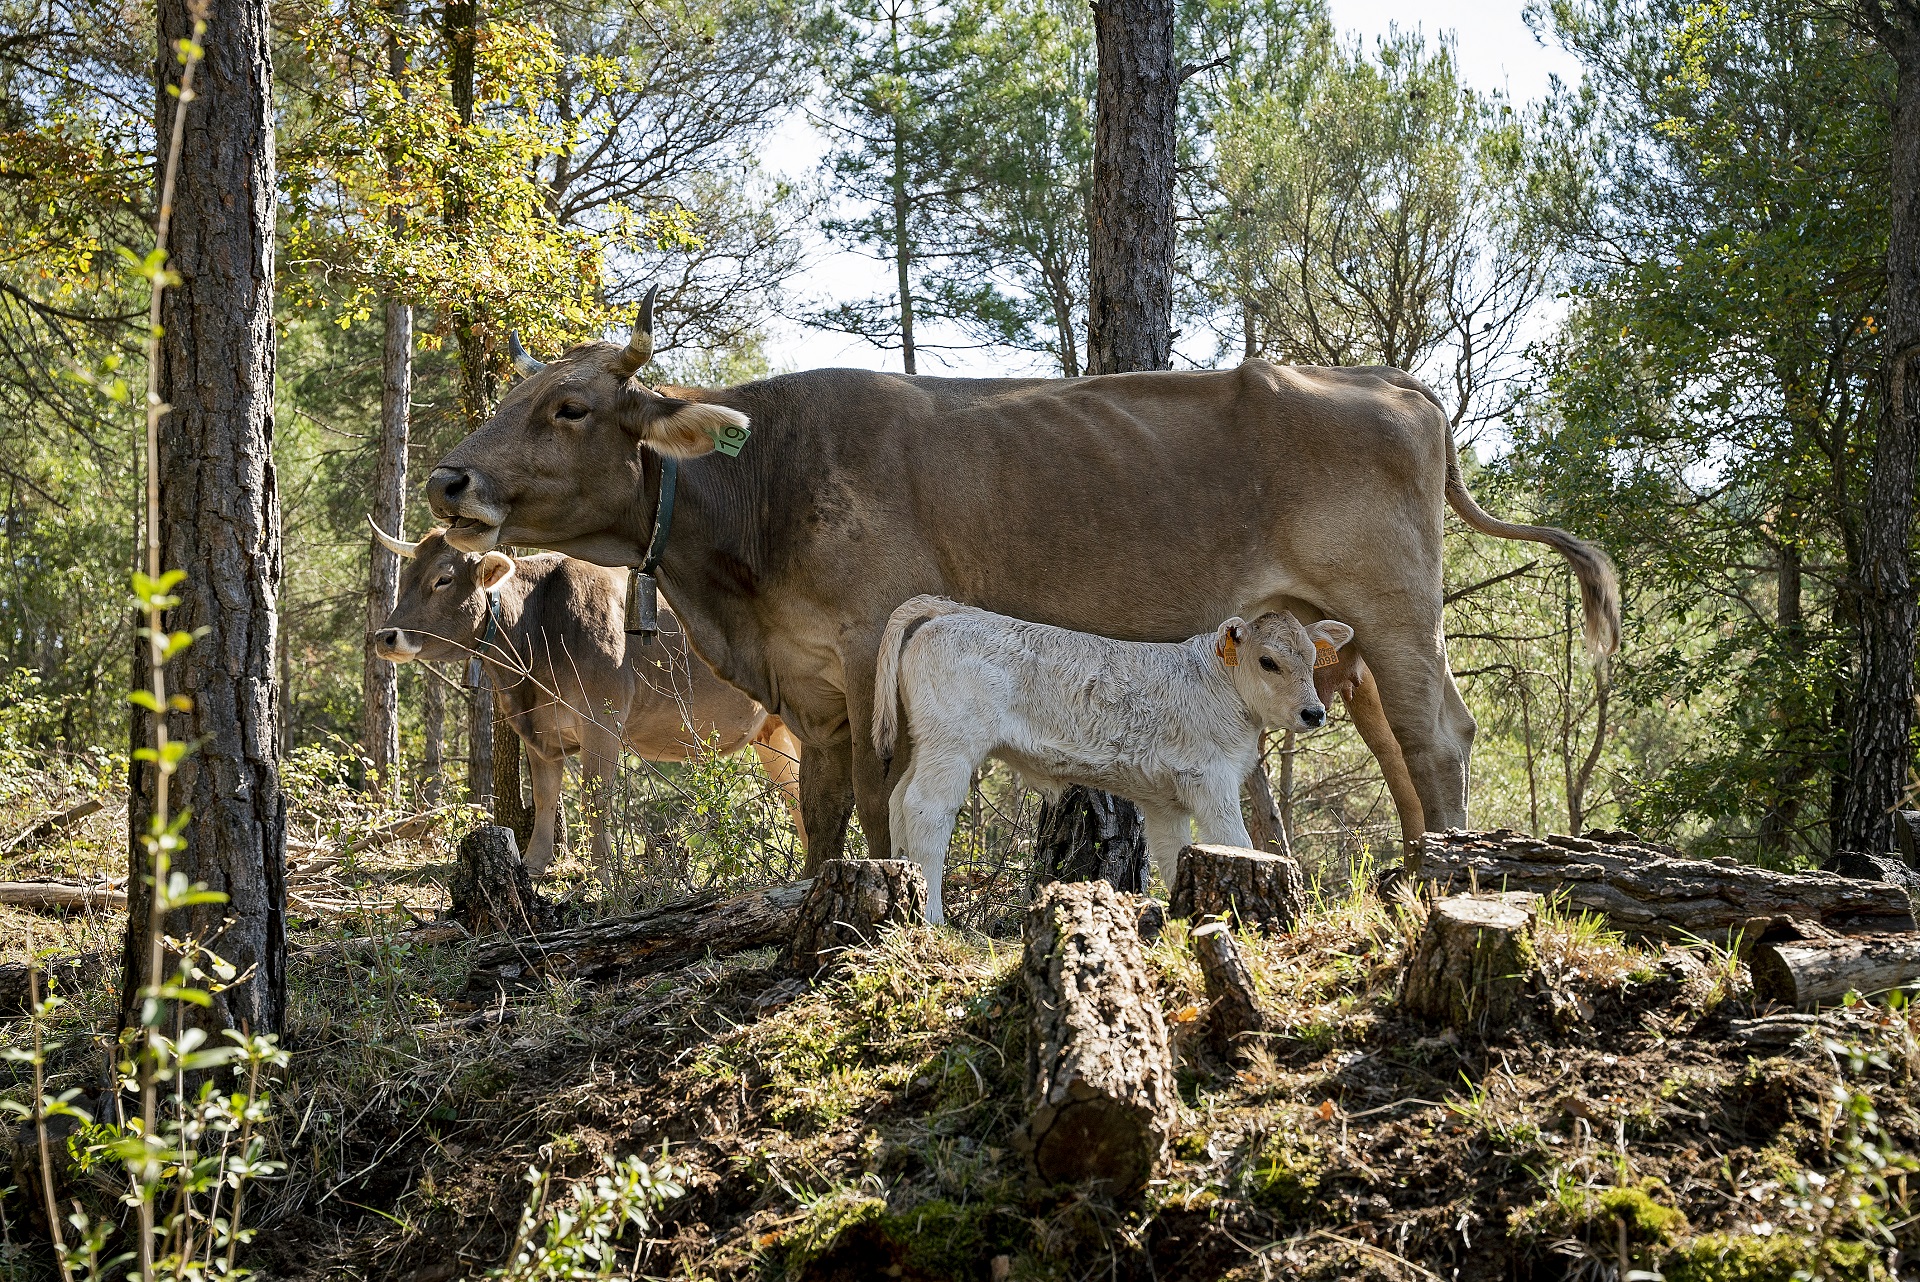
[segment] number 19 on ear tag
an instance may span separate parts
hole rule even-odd
[[[716,452],[731,457],[737,457],[752,431],[748,426],[724,423],[712,430]]]

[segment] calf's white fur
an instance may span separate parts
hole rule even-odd
[[[889,802],[894,854],[915,861],[927,876],[929,920],[942,921],[941,876],[947,844],[974,771],[990,757],[1009,763],[1031,786],[1051,797],[1077,783],[1134,800],[1144,813],[1149,854],[1169,887],[1192,820],[1203,842],[1250,845],[1240,806],[1240,785],[1255,763],[1262,729],[1318,729],[1327,717],[1312,680],[1318,652],[1336,652],[1354,637],[1351,627],[1330,619],[1305,626],[1290,612],[1268,612],[1251,621],[1231,617],[1214,631],[1179,643],[1126,642],[1018,620],[924,594],[902,604],[890,617],[877,656],[873,737],[879,756],[890,764],[904,711],[912,757]]]

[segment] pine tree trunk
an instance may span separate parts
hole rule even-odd
[[[380,791],[390,790],[399,753],[399,667],[375,654],[373,637],[396,605],[402,560],[369,534],[370,558],[367,597],[367,632],[363,647],[363,700],[362,751],[370,765],[373,786]],[[370,502],[373,518],[385,531],[403,533],[411,387],[412,308],[405,303],[391,298],[386,304],[380,444]]]
[[[1098,83],[1089,224],[1090,278],[1086,370],[1091,375],[1170,368],[1172,287],[1175,247],[1174,187],[1178,75],[1174,60],[1174,8],[1172,0],[1111,0],[1094,6]],[[1038,853],[1043,867],[1062,870],[1145,867],[1144,824],[1132,803],[1075,786],[1041,811]],[[1065,836],[1086,831],[1078,816],[1116,811],[1131,812],[1119,825],[1131,847],[1125,858],[1084,845],[1062,847],[1048,840],[1049,833]]]
[[[513,831],[521,849],[526,849],[531,840],[534,823],[534,811],[523,795],[521,765],[524,745],[508,722],[496,716],[492,734],[492,781],[493,813],[496,823]]]
[[[226,902],[176,911],[164,925],[170,935],[196,938],[236,966],[242,977],[186,1017],[213,1027],[279,1031],[286,1005],[285,803],[279,784],[280,713],[275,671],[282,547],[274,460],[273,244],[276,194],[268,7],[264,0],[231,0],[209,22],[180,155],[168,265],[181,281],[164,295],[159,377],[161,397],[171,407],[162,425],[157,473],[161,491],[159,534],[163,567],[187,573],[165,625],[171,630],[207,630],[168,669],[169,686],[192,701],[191,711],[171,713],[171,736],[196,745],[171,786],[174,813],[191,811],[185,846],[173,855],[174,870],[229,897]],[[139,840],[153,808],[153,772],[143,764],[132,775],[129,819],[133,829],[130,922],[123,962],[123,1013],[130,1010],[147,978],[147,855]],[[160,65],[167,82],[177,81],[176,42],[193,34],[186,0],[161,0],[158,11]],[[169,137],[176,99],[163,89],[156,95],[161,138]],[[151,726],[140,716],[133,731],[150,742]]]
[[[1101,374],[1170,368],[1172,286],[1175,255],[1175,180],[1178,79],[1174,46],[1173,0],[1109,0],[1094,7],[1098,81],[1089,227],[1090,267],[1088,373]]]
[[[1887,255],[1888,291],[1883,317],[1882,412],[1862,501],[1861,562],[1853,584],[1861,637],[1859,680],[1851,701],[1847,777],[1835,834],[1836,848],[1880,852],[1892,846],[1892,817],[1912,763],[1910,740],[1914,711],[1915,632],[1920,620],[1909,556],[1916,471],[1920,461],[1920,231],[1920,11],[1910,2],[1863,1],[1868,19],[1895,61],[1898,76],[1890,132],[1891,223]]]
[[[1038,1177],[1052,1185],[1103,1181],[1109,1194],[1129,1195],[1155,1176],[1164,1160],[1176,1108],[1174,1069],[1158,1000],[1142,956],[1136,912],[1126,897],[1099,882],[1048,885],[1036,898],[1025,918],[1023,972],[1031,997],[1028,1043],[1028,1094],[1031,1111],[1020,1140]]]
[[[1256,762],[1243,785],[1248,815],[1248,828],[1255,850],[1291,857],[1290,840],[1280,807],[1273,791],[1264,758]]]
[[[468,730],[468,800],[473,804],[491,808],[493,801],[494,775],[494,732],[496,720],[493,693],[489,674],[482,666],[479,678],[480,686],[466,691]]]
[[[380,435],[370,505],[372,519],[392,534],[403,536],[412,376],[413,312],[409,303],[390,295],[384,306]],[[362,752],[370,764],[373,787],[382,792],[392,791],[399,757],[399,667],[377,656],[372,640],[397,601],[401,559],[369,534],[370,558],[367,600],[368,627],[363,646]],[[392,0],[390,16],[395,28],[387,37],[389,74],[397,84],[403,84],[407,56],[398,31],[406,16],[406,0]],[[397,235],[403,225],[397,215],[392,224]]]
[[[418,663],[417,679],[420,686],[423,745],[419,792],[422,803],[428,805],[437,804],[444,786],[445,689],[439,669]]]

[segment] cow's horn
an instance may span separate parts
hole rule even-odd
[[[616,366],[616,371],[622,378],[629,377],[647,364],[653,354],[653,312],[659,289],[657,284],[649,289],[643,300],[628,344],[621,354]]]
[[[418,551],[418,543],[410,543],[386,532],[377,525],[369,514],[367,519],[377,538],[388,550],[405,559],[414,559]]]
[[[522,376],[530,376],[545,368],[545,363],[531,356],[522,346],[516,331],[510,330],[508,336],[508,352],[515,368]]]

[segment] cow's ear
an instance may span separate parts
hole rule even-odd
[[[723,434],[739,436],[750,420],[745,414],[728,407],[645,393],[630,407],[625,417],[628,430],[640,440],[664,455],[679,458],[697,457],[714,451],[717,439]]]
[[[1246,625],[1244,620],[1237,616],[1222,622],[1216,631],[1215,651],[1227,667],[1238,667],[1238,646],[1246,640]]]
[[[1318,643],[1323,642],[1337,651],[1351,641],[1355,634],[1354,629],[1345,623],[1329,619],[1316,622],[1307,629],[1309,636]]]
[[[515,563],[511,557],[499,551],[489,551],[481,557],[476,570],[476,581],[484,591],[494,591],[511,578],[515,571]]]

